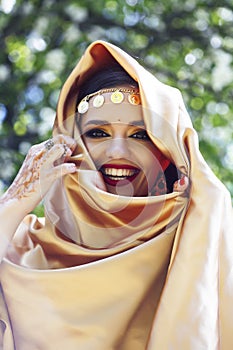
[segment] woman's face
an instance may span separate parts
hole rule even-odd
[[[88,112],[80,116],[79,124],[83,140],[87,149],[97,168],[102,174],[108,192],[128,196],[147,196],[154,185],[159,172],[164,170],[168,166],[169,162],[154,145],[150,139],[145,128],[142,116],[142,105],[133,105],[127,102],[126,94],[123,102],[119,104],[110,103],[110,93],[104,93],[105,103],[99,108],[94,108],[90,99]]]

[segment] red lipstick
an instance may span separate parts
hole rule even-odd
[[[128,164],[104,164],[100,169],[101,172],[103,176],[104,180],[108,185],[115,186],[123,186],[130,182],[132,182],[136,177],[140,171],[140,169]]]

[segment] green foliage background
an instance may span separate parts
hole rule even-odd
[[[151,0],[93,0],[65,0],[61,1],[49,0],[1,0],[0,5],[0,169],[0,190],[4,191],[16,174],[30,146],[48,138],[51,132],[57,100],[61,86],[79,59],[88,44],[97,39],[109,41],[121,47],[135,57],[162,81],[181,90],[194,125],[199,134],[201,151],[215,173],[225,184],[233,194],[232,172],[233,168],[233,72],[232,68],[233,36],[233,0],[220,1],[186,0],[155,1]]]

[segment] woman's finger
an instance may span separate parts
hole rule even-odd
[[[44,165],[49,166],[56,166],[57,164],[64,163],[67,158],[71,156],[72,152],[72,150],[65,144],[56,144],[47,152],[45,152],[43,156],[45,160],[44,163]]]
[[[175,182],[173,186],[173,190],[179,192],[183,192],[188,190],[189,184],[189,180],[187,176],[183,175],[182,175],[180,179]]]
[[[63,163],[55,167],[49,171],[42,172],[42,176],[44,175],[47,180],[45,181],[50,180],[48,181],[54,180],[68,174],[75,173],[77,170],[77,168],[75,164],[73,163]]]
[[[40,144],[33,146],[32,147],[30,151],[31,155],[31,156],[38,157],[43,156],[44,161],[48,166],[50,162],[55,164],[52,165],[57,165],[62,163],[66,161],[71,155],[76,147],[76,141],[72,138],[66,135],[56,135],[55,137],[43,142]]]
[[[45,141],[45,146],[47,143],[47,146],[49,142],[51,142],[55,145],[56,144],[66,144],[73,152],[76,146],[76,141],[72,138],[70,136],[66,135],[58,134],[60,135],[57,135],[51,139],[47,141]]]

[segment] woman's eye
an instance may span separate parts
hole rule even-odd
[[[148,134],[146,130],[143,130],[139,131],[130,136],[131,138],[135,138],[141,140],[149,140],[149,138]]]
[[[104,131],[100,129],[96,128],[94,129],[92,129],[88,131],[84,134],[86,137],[93,138],[100,138],[107,137],[110,135],[108,134]]]

